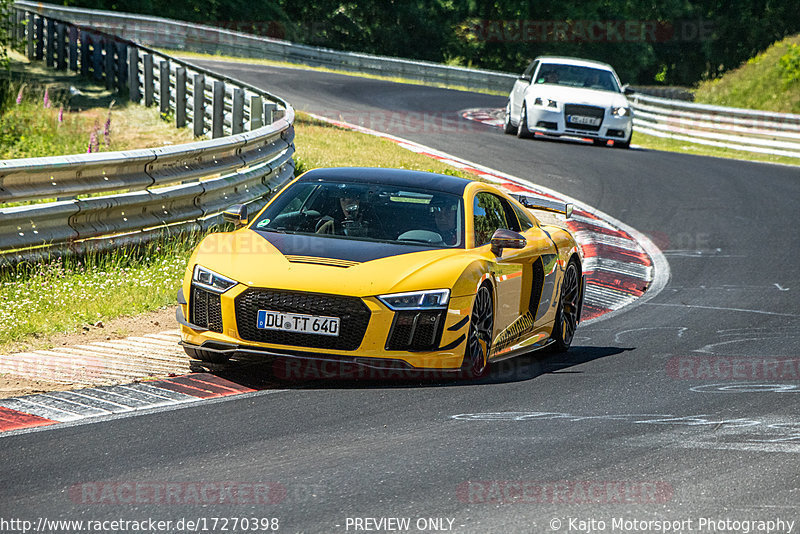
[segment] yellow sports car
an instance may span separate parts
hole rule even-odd
[[[490,184],[434,173],[378,168],[327,168],[308,171],[291,182],[254,217],[248,217],[246,206],[236,205],[227,210],[224,218],[238,227],[235,231],[208,235],[192,253],[178,298],[182,345],[191,357],[220,364],[236,353],[343,362],[382,369],[455,371],[474,378],[486,373],[490,363],[548,345],[558,351],[568,350],[580,318],[585,284],[582,275],[582,258],[573,236],[562,226],[542,224],[532,212],[538,209],[569,214],[572,206],[512,197]]]

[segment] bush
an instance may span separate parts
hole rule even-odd
[[[800,44],[790,44],[786,52],[779,60],[779,64],[781,72],[781,76],[784,83],[787,86],[791,84],[800,82]]]

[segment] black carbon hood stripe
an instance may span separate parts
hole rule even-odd
[[[259,235],[276,247],[283,255],[296,256],[309,256],[350,261],[361,263],[388,257],[429,250],[438,250],[442,248],[422,245],[408,245],[365,241],[308,235],[286,234],[253,230]]]

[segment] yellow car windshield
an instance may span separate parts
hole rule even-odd
[[[464,221],[461,197],[453,194],[419,188],[358,182],[296,182],[279,195],[252,225],[251,229],[260,231],[314,235],[338,238],[445,247],[464,247]]]

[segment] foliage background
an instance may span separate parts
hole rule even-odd
[[[7,68],[9,62],[7,49],[11,44],[8,24],[0,23],[0,67]],[[14,0],[0,0],[0,21],[6,21],[10,12],[10,7]],[[0,94],[0,98],[4,95]]]
[[[149,14],[222,26],[318,46],[516,72],[530,59],[541,54],[572,55],[605,61],[614,65],[624,82],[646,84],[692,85],[701,80],[715,77],[762,51],[772,43],[800,31],[800,11],[795,0],[555,0],[376,0],[369,1],[323,0],[302,3],[295,0],[268,0],[256,4],[246,0],[174,0],[168,3],[151,0],[62,0],[67,5]],[[485,26],[491,21],[520,21],[563,22],[587,21],[656,22],[661,30],[655,43],[644,40],[626,40],[615,42],[560,40],[552,32],[545,40],[527,41],[516,37],[496,39],[477,38],[470,28]],[[673,38],[685,28],[697,28],[701,22],[712,29],[708,38]]]

